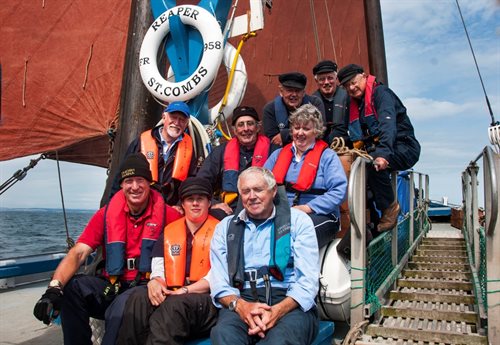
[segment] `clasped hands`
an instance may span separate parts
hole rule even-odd
[[[257,335],[263,339],[265,336],[265,332],[274,326],[280,317],[276,306],[270,306],[264,303],[256,302],[248,302],[239,298],[236,310],[240,317],[248,326],[248,335]]]

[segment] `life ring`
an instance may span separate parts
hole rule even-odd
[[[195,97],[208,87],[215,77],[223,56],[223,36],[216,18],[203,8],[192,5],[183,5],[174,7],[164,12],[152,23],[145,36],[141,46],[139,57],[139,67],[142,80],[148,90],[157,98],[165,102],[182,101],[187,101]],[[173,15],[178,15],[182,23],[193,26],[200,32],[205,48],[200,63],[192,74],[184,80],[176,82],[169,82],[159,73],[157,61],[157,53],[162,41],[171,29],[168,18]]]
[[[228,95],[227,102],[224,108],[222,109],[225,119],[229,118],[236,107],[240,105],[245,93],[248,81],[247,76],[246,67],[241,55],[239,55],[236,64],[232,83]],[[228,75],[229,76],[233,61],[237,51],[233,44],[227,43],[224,51],[223,62]],[[214,123],[215,119],[219,116],[219,110],[222,104],[222,98],[215,106],[209,109],[209,123]],[[172,68],[170,66],[167,73],[167,78],[170,79],[174,76]]]
[[[226,104],[222,111],[226,120],[232,115],[235,108],[239,106],[245,94],[248,79],[245,64],[240,53],[237,60],[232,83],[228,95]],[[232,64],[237,51],[235,47],[228,43],[227,42],[224,53],[223,61],[228,75],[229,76]],[[219,110],[222,104],[222,98],[216,105],[209,110],[210,113],[209,120],[212,124],[219,115]]]

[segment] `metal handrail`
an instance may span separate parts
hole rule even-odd
[[[485,166],[485,172],[489,174],[491,187],[490,190],[490,199],[491,203],[490,214],[490,221],[486,230],[488,235],[493,235],[496,225],[498,218],[498,188],[496,167],[493,150],[488,146],[486,146],[483,151],[483,155],[488,169],[487,170]]]
[[[353,206],[355,201],[354,199],[356,195],[355,188],[359,185],[358,176],[359,171],[365,170],[365,164],[370,161],[363,157],[358,157],[351,166],[351,170],[349,178],[348,189],[348,204]],[[356,232],[356,236],[361,239],[362,234],[354,211],[354,207],[349,207],[349,212],[350,216],[351,224],[354,228]]]

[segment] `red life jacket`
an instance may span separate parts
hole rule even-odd
[[[237,192],[237,181],[239,173],[240,153],[240,146],[237,138],[232,138],[226,145],[224,153],[223,165],[224,169],[222,180],[222,190],[225,192]],[[262,167],[267,159],[269,154],[270,144],[271,144],[270,139],[263,135],[258,134],[252,157],[252,166]]]
[[[299,174],[297,181],[289,183],[294,190],[303,192],[310,190],[315,180],[321,156],[324,150],[328,148],[328,144],[322,140],[317,140],[314,146],[306,155]],[[285,183],[285,178],[293,157],[292,142],[283,148],[279,154],[275,165],[273,169],[273,173],[276,179],[277,184],[281,185]]]
[[[176,288],[186,285],[187,238],[186,229],[185,217],[183,217],[165,227],[164,234],[164,262],[166,282],[169,288]],[[210,242],[216,226],[220,221],[209,215],[207,219],[202,226],[194,235],[192,246],[190,269],[189,283],[197,281],[204,277],[210,269]]]
[[[124,212],[126,201],[124,193],[121,190],[115,194],[106,207],[105,212],[105,232],[104,230],[106,253],[106,272],[111,276],[119,276],[124,274],[125,265],[126,259],[138,259],[128,257],[126,252],[127,232],[127,218],[129,215]],[[141,235],[141,244],[139,260],[135,262],[136,267],[133,274],[127,273],[127,277],[136,276],[137,271],[145,273],[151,271],[151,255],[152,249],[165,224],[165,204],[160,193],[150,190],[150,201],[152,204],[148,206],[152,213],[150,218],[145,220]],[[135,229],[130,229],[130,231],[138,231]]]
[[[378,116],[374,107],[373,100],[373,95],[375,88],[380,84],[376,82],[376,78],[372,75],[368,75],[366,85],[364,96],[364,115],[363,122],[366,124],[370,137],[375,137],[379,135],[380,131],[378,127]],[[359,118],[360,114],[359,109],[360,104],[358,99],[352,97],[350,98],[349,121],[349,135],[351,140],[355,143],[364,140],[365,136],[362,130]]]
[[[173,165],[172,178],[183,181],[187,178],[193,153],[193,146],[191,137],[187,134],[183,132],[183,138],[177,145],[174,163]],[[158,145],[150,130],[149,130],[142,133],[140,137],[140,143],[141,151],[148,161],[150,165],[150,169],[152,174],[153,182],[159,182],[158,169],[159,150]]]

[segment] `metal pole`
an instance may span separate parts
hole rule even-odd
[[[485,223],[486,245],[487,260],[486,264],[487,270],[487,304],[488,326],[488,341],[492,344],[500,344],[500,254],[500,222],[498,222],[498,201],[500,198],[500,189],[497,182],[500,178],[500,156],[487,147],[485,149],[486,153],[483,165],[485,190],[484,190],[486,219]]]
[[[471,214],[472,236],[471,240],[474,242],[471,244],[474,249],[474,264],[477,270],[479,269],[480,259],[480,253],[479,230],[478,207],[478,182],[477,177],[479,168],[476,164],[469,166],[471,181]]]
[[[366,163],[365,159],[358,157],[352,165],[349,181],[348,201],[351,219],[351,311],[350,315],[351,325],[355,325],[364,320],[363,314],[365,301],[364,297],[366,288],[365,274],[366,270],[366,169]]]
[[[410,216],[409,225],[409,246],[411,247],[414,241],[414,204],[415,192],[414,187],[415,189],[414,176],[415,178],[414,172],[410,172],[409,177],[410,181],[410,185],[409,202],[410,202],[409,209]]]
[[[398,263],[398,223],[396,223],[396,225],[392,230],[392,239],[391,244],[392,250],[391,248],[392,258],[392,267],[396,267]],[[391,182],[394,195],[395,196],[395,200],[397,200],[398,195],[397,194],[397,180],[398,172],[392,172],[391,175]]]

